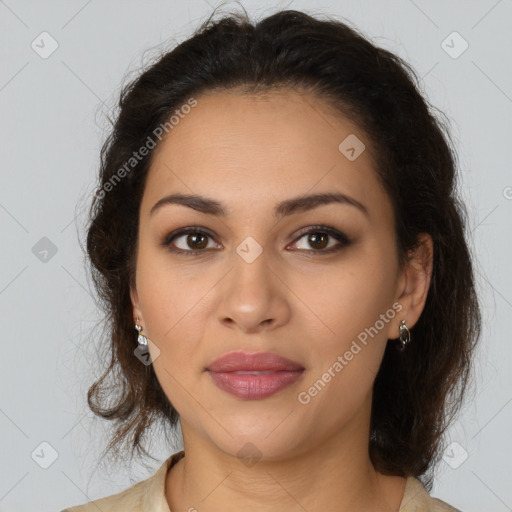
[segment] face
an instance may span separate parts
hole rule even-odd
[[[392,206],[376,175],[369,141],[360,129],[335,113],[319,100],[283,90],[258,97],[227,92],[201,96],[188,114],[182,117],[159,146],[148,175],[141,207],[135,286],[131,294],[134,311],[149,338],[154,370],[167,396],[179,413],[185,441],[193,438],[233,456],[250,441],[263,457],[275,460],[312,449],[341,433],[362,427],[369,418],[372,387],[388,338],[397,338],[400,315],[398,301],[404,284],[398,265]],[[179,194],[197,196],[195,201],[173,200],[167,196]],[[309,199],[304,198],[324,194],[337,195],[338,200]],[[234,359],[218,365],[212,364],[221,356],[234,353]],[[354,146],[354,135],[367,147]],[[295,364],[288,367],[279,357]]]

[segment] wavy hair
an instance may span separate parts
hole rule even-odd
[[[369,455],[376,470],[386,474],[418,477],[430,491],[435,467],[440,458],[444,432],[459,411],[471,378],[473,354],[480,333],[481,315],[475,287],[473,264],[467,241],[467,211],[458,197],[456,153],[445,123],[435,114],[440,112],[423,97],[415,71],[398,56],[373,44],[356,29],[334,18],[322,19],[298,11],[284,10],[253,23],[246,14],[231,13],[215,20],[213,14],[191,37],[159,57],[150,67],[122,88],[114,124],[102,148],[98,190],[90,206],[86,245],[90,271],[105,318],[108,343],[104,345],[110,364],[88,390],[88,406],[97,416],[111,421],[112,435],[105,453],[124,454],[125,444],[132,453],[149,455],[144,446],[144,436],[156,420],[173,430],[179,416],[160,386],[152,366],[145,366],[132,354],[137,346],[129,290],[134,282],[139,209],[154,148],[120,179],[113,180],[134,154],[189,98],[217,90],[239,90],[248,94],[287,88],[307,93],[324,101],[332,110],[354,122],[366,134],[376,159],[376,172],[394,207],[399,261],[403,267],[410,251],[417,247],[419,233],[430,233],[434,243],[434,260],[430,286],[424,309],[412,331],[413,341],[402,354],[389,342],[374,384],[369,443]]]

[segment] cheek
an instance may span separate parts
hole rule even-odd
[[[382,251],[374,244],[369,244],[364,248],[358,249],[340,263],[316,273],[308,279],[304,279],[304,274],[298,273],[295,279],[290,286],[302,300],[304,305],[298,305],[317,326],[318,340],[315,344],[330,352],[348,348],[352,340],[379,321],[380,316],[391,308],[394,297],[395,270],[392,255],[382,255]],[[379,322],[378,325],[380,337],[385,337],[386,331]]]
[[[192,269],[170,263],[170,258],[166,258],[165,251],[147,251],[140,251],[137,267],[137,288],[140,305],[147,326],[146,333],[160,351],[160,356],[155,365],[164,363],[170,368],[183,368],[183,363],[190,363],[192,357],[198,357],[194,351],[197,344],[195,340],[200,340],[203,334],[209,293],[216,281],[210,273],[199,272],[197,268]]]
[[[314,339],[309,359],[312,365],[309,377],[300,388],[302,402],[310,413],[324,419],[327,424],[333,427],[349,419],[363,404],[370,393],[381,363],[386,346],[388,324],[396,314],[392,306],[393,300],[390,275],[374,262],[374,271],[370,273],[366,271],[366,265],[355,265],[349,272],[332,275],[325,281],[322,295],[310,294],[311,309],[318,311],[324,327]]]
[[[183,347],[189,345],[184,341],[193,341],[202,331],[197,317],[201,317],[205,302],[205,296],[208,288],[200,287],[193,287],[191,283],[185,283],[182,287],[173,282],[164,279],[156,280],[156,274],[152,284],[148,281],[139,294],[144,315],[148,328],[147,334],[160,348],[164,350],[173,346]]]
[[[341,421],[339,417],[351,414],[360,407],[371,390],[380,366],[387,342],[388,325],[395,315],[395,311],[392,307],[394,274],[389,260],[376,256],[376,249],[358,253],[358,257],[348,263],[337,272],[330,273],[316,282],[315,287],[309,286],[309,304],[312,310],[316,311],[323,322],[317,322],[322,328],[319,335],[313,340],[311,353],[309,357],[312,367],[309,377],[301,389],[304,393],[303,397],[319,415],[326,415],[334,422]],[[332,409],[332,403],[340,406]],[[302,293],[307,294],[307,290],[303,288]],[[322,290],[321,294],[313,290]]]

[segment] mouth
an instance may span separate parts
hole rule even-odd
[[[211,376],[214,383],[225,392],[242,399],[251,400],[262,399],[273,395],[293,384],[304,374],[305,370],[300,364],[273,353],[258,353],[232,352],[221,356],[205,369]]]

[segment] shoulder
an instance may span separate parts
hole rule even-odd
[[[168,469],[185,455],[183,450],[169,457],[160,467],[154,475],[149,478],[135,484],[122,492],[106,497],[91,501],[85,504],[68,507],[60,512],[169,512],[168,506],[165,495],[165,482]]]
[[[400,507],[399,512],[463,512],[439,499],[430,496],[423,485],[421,481],[417,478],[410,476],[407,480],[403,498]]]
[[[118,511],[133,512],[143,510],[142,505],[143,498],[147,491],[153,477],[138,483],[127,489],[119,493],[106,497],[92,501],[82,505],[73,506],[60,512],[89,512],[101,510],[103,512],[113,512]]]

